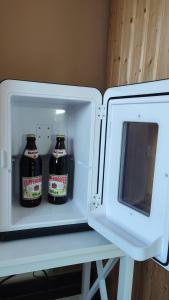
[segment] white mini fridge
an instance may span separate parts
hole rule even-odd
[[[169,235],[169,80],[164,80],[118,87],[108,89],[103,97],[97,89],[92,88],[11,80],[5,80],[0,85],[0,234],[1,240],[76,231],[92,228],[123,250],[126,254],[137,260],[144,260],[152,257],[167,269],[169,261],[168,251]],[[36,143],[43,162],[43,200],[39,207],[29,208],[21,207],[19,201],[20,194],[19,181],[19,160],[25,146],[25,138],[28,133],[36,134]],[[55,134],[64,134],[66,138],[66,147],[74,165],[72,193],[67,203],[60,205],[53,205],[47,202],[48,157],[55,145]]]

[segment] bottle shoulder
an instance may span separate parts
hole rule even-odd
[[[28,157],[27,157],[23,155],[20,160],[20,167],[22,170],[25,169],[33,169],[31,168],[35,169],[40,168],[41,170],[42,166],[42,160],[40,156],[39,157],[35,159]]]
[[[63,157],[56,158],[52,155],[50,158],[49,162],[49,166],[50,172],[55,172],[53,173],[60,172],[61,172],[61,174],[66,172],[68,168],[68,159],[67,155]]]
[[[40,155],[37,155],[39,156],[35,158],[27,156],[23,154],[20,159],[20,161],[24,160],[25,161],[30,161],[34,162],[38,161],[42,161],[42,159]]]

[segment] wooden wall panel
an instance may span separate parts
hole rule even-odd
[[[143,72],[141,80],[148,81],[155,80],[156,78],[156,69],[158,57],[159,48],[160,46],[159,42],[161,31],[162,16],[163,8],[163,4],[164,0],[151,0],[150,3],[149,10],[149,14],[147,30],[147,38],[145,46],[145,58],[143,68]]]
[[[133,83],[149,81],[159,79],[169,78],[169,0],[111,0],[111,6],[109,24],[108,57],[107,58],[107,87]],[[165,300],[169,299],[169,272],[162,268],[153,261],[150,260],[142,263],[135,263],[135,268],[132,300]],[[115,291],[112,290],[111,282],[114,282],[115,275],[111,274],[107,280],[109,293],[109,298],[113,300]],[[116,278],[117,281],[117,273]]]
[[[133,42],[134,32],[135,14],[136,8],[136,1],[134,0],[130,0],[132,1],[125,1],[124,3],[123,18],[123,23],[121,41],[120,57],[119,74],[118,83],[121,84],[126,84],[129,82],[130,72],[132,54],[133,50],[132,46]]]
[[[108,49],[107,74],[107,86],[114,86],[123,84],[147,81],[169,77],[169,39],[166,31],[169,30],[169,1],[165,0],[111,0],[111,6]]]
[[[157,64],[157,70],[156,77],[157,79],[169,77],[169,32],[168,34],[169,26],[169,1],[166,0],[164,4],[162,22],[161,27],[161,31],[159,45],[159,50]]]
[[[112,83],[113,81],[116,86],[118,83],[118,77],[119,71],[120,59],[121,39],[118,37],[122,35],[123,15],[123,11],[124,9],[123,4],[124,0],[120,0],[116,1],[113,1],[111,6],[110,9],[109,28],[109,32],[108,37],[109,35],[109,39],[108,56],[108,66],[112,66],[107,68],[107,75],[108,85],[111,85],[111,81]],[[113,47],[113,52],[112,50]]]
[[[133,24],[134,26],[134,36],[131,47],[132,49],[132,55],[130,55],[130,61],[131,65],[130,67],[129,82],[136,82],[140,81],[141,76],[142,72],[142,62],[144,58],[144,53],[146,34],[147,23],[148,19],[147,15],[149,10],[148,9],[150,0],[138,0],[136,8],[136,14],[135,19]],[[134,58],[133,55],[133,51],[134,53]]]
[[[135,271],[134,276],[133,291],[132,300],[168,300],[169,298],[169,273],[163,269],[161,267],[151,260],[141,263],[140,262],[135,264]]]

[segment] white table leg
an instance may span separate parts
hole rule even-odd
[[[99,288],[100,292],[101,300],[108,300],[107,291],[105,279],[106,279],[106,273],[103,277],[102,275],[104,271],[102,262],[100,261],[96,261],[97,270],[99,283]]]
[[[121,257],[120,260],[119,278],[118,285],[118,291],[117,300],[131,300],[132,292],[133,273],[134,267],[134,260],[129,257],[125,256],[126,257]]]
[[[117,258],[112,258],[114,259],[109,259],[105,266],[103,267],[102,261],[96,261],[96,262],[98,277],[95,281],[92,286],[89,290],[87,294],[85,293],[84,292],[85,298],[81,298],[84,300],[91,300],[96,292],[100,287],[100,292],[101,298],[102,300],[106,300],[108,299],[107,294],[107,292],[105,280],[109,273],[115,265],[119,259]]]
[[[91,262],[87,263],[84,263],[82,267],[83,268],[82,271],[82,294],[81,292],[82,296],[82,300],[86,300],[86,298],[90,288],[90,278],[91,266]]]

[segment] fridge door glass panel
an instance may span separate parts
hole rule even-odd
[[[119,196],[118,198],[121,203],[130,207],[141,213],[142,213],[148,216],[150,215],[152,196],[153,180],[154,174],[155,160],[157,140],[158,130],[158,124],[154,123],[136,122],[124,122],[123,127],[122,139],[121,160],[120,176],[119,185]]]

